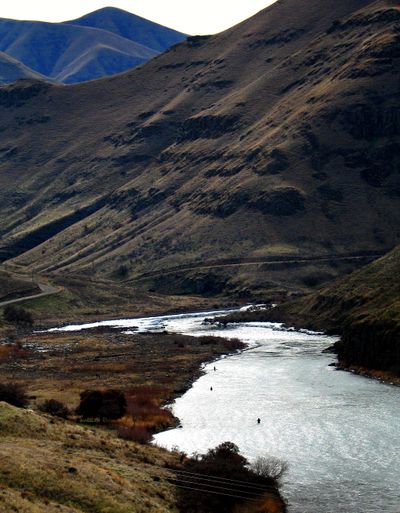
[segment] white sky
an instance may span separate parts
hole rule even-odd
[[[274,2],[274,0],[0,0],[0,17],[7,18],[47,21],[64,21],[76,18],[100,8],[108,6],[118,7],[164,25],[189,34],[210,34],[222,31],[251,16]]]

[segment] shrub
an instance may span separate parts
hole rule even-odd
[[[127,415],[130,419],[129,423],[130,426],[132,422],[135,427],[141,427],[146,429],[150,432],[154,432],[169,428],[175,424],[176,420],[170,410],[163,407],[161,397],[164,397],[169,392],[161,387],[151,386],[136,387],[126,391],[127,411]]]
[[[179,510],[188,513],[232,513],[239,506],[245,505],[260,500],[260,504],[271,498],[282,506],[277,511],[284,511],[284,505],[279,495],[276,480],[272,477],[263,472],[265,466],[261,466],[260,473],[254,471],[244,456],[240,454],[237,446],[230,442],[224,442],[217,447],[208,451],[205,455],[198,455],[193,458],[184,459],[183,470],[179,470],[176,479],[179,492]]]
[[[129,269],[127,265],[123,264],[122,264],[118,266],[119,267],[115,270],[115,274],[117,278],[125,278],[127,277],[129,273]]]
[[[68,408],[61,402],[53,399],[45,401],[37,407],[42,412],[55,416],[60,417],[64,419],[68,417],[70,413]]]
[[[152,438],[152,434],[146,428],[138,426],[118,426],[118,433],[119,437],[125,440],[133,441],[140,444],[146,444],[150,442]]]
[[[259,457],[250,465],[250,469],[256,474],[263,477],[274,480],[279,481],[288,470],[288,463],[272,456],[266,456],[264,457]]]
[[[80,398],[80,403],[76,411],[76,413],[85,419],[91,418],[94,419],[99,419],[102,423],[106,420],[117,420],[125,415],[127,406],[125,396],[121,391],[109,389],[105,391],[91,390],[87,390],[81,393]]]
[[[19,343],[15,344],[0,345],[0,363],[16,360],[20,358],[24,358],[28,357],[31,353],[31,351],[26,349]]]
[[[16,325],[29,327],[33,326],[34,322],[32,314],[23,308],[12,305],[7,305],[4,309],[3,315],[5,320],[10,323],[16,324]]]
[[[4,384],[0,384],[0,401],[3,401],[15,406],[23,408],[27,406],[29,402],[28,397],[23,386],[17,383],[6,383]]]
[[[199,337],[200,346],[201,345],[216,345],[218,341],[216,337],[210,336],[201,336],[203,337]]]

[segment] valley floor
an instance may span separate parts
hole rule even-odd
[[[165,333],[126,335],[111,329],[104,328],[82,332],[41,332],[22,335],[7,344],[4,337],[0,349],[0,371],[3,382],[19,383],[27,389],[32,410],[19,409],[0,402],[0,513],[15,511],[26,513],[36,513],[61,511],[65,513],[173,513],[179,511],[177,489],[168,480],[170,472],[166,467],[179,465],[180,454],[167,452],[154,447],[139,445],[128,437],[123,440],[117,436],[138,428],[150,434],[177,424],[178,420],[168,413],[163,413],[162,406],[184,392],[201,373],[201,363],[245,346],[240,342],[217,338],[199,338]],[[73,411],[79,402],[79,394],[86,389],[104,389],[108,388],[121,389],[134,401],[138,410],[135,420],[128,416],[105,427],[93,422],[86,426],[45,415],[37,411],[37,406],[47,399],[60,400]]]

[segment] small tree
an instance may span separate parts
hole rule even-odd
[[[126,414],[127,407],[127,403],[124,395],[121,391],[115,390],[108,390],[102,393],[102,403],[99,409],[98,414],[101,420],[105,419],[110,420],[116,420],[122,417]]]
[[[115,272],[116,277],[122,279],[127,277],[129,273],[129,269],[127,265],[126,264],[123,264],[119,265]]]
[[[32,327],[34,323],[34,321],[31,313],[23,308],[12,305],[9,305],[4,308],[4,318],[7,322],[15,324],[19,326]]]
[[[29,400],[24,388],[21,384],[15,383],[5,383],[0,385],[0,401],[3,401],[15,406],[20,407],[27,407]]]
[[[77,415],[78,415],[85,419],[98,417],[98,413],[102,403],[102,392],[94,390],[86,390],[80,394],[80,403],[76,411]]]
[[[105,420],[116,420],[125,415],[127,406],[125,396],[121,391],[115,390],[108,390],[104,391],[94,390],[86,390],[80,394],[81,401],[76,411],[76,413],[85,419],[91,418],[94,419],[98,419],[102,422]]]

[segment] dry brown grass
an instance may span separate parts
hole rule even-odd
[[[27,358],[33,353],[27,349],[25,349],[18,344],[8,344],[0,346],[0,364],[5,362],[14,361],[20,359]]]
[[[347,366],[341,365],[343,364],[338,364],[337,368],[340,370],[344,370],[353,372],[353,373],[368,377],[373,379],[387,383],[396,384],[394,385],[400,386],[400,377],[391,372],[387,371],[373,369],[369,369],[365,367],[352,365]]]
[[[175,422],[171,415],[162,406],[184,391],[199,373],[201,364],[218,356],[243,347],[241,343],[228,341],[221,338],[206,339],[170,334],[140,334],[126,335],[112,329],[107,329],[72,333],[40,333],[24,336],[17,341],[25,347],[29,346],[29,354],[23,355],[18,359],[0,361],[0,372],[4,381],[15,381],[28,386],[29,394],[34,397],[33,404],[38,404],[48,399],[55,399],[65,403],[72,411],[78,406],[80,393],[88,389],[121,389],[128,394],[128,401],[134,414],[136,424],[153,432],[169,426]],[[132,425],[126,420],[125,425]]]
[[[119,440],[111,433],[89,429],[27,410],[21,410],[0,402],[0,513],[9,513],[13,511],[31,513],[61,511],[65,513],[163,513],[176,511],[174,489],[166,480],[168,473],[158,467],[174,460],[174,455],[152,447],[143,448],[133,443]]]

